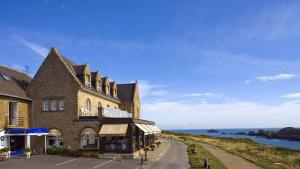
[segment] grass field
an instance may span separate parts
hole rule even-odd
[[[169,135],[173,135],[172,137],[179,138],[177,139],[185,140],[185,142],[201,142],[209,144],[214,145],[230,153],[237,155],[254,163],[264,168],[269,169],[300,169],[300,151],[292,150],[281,148],[277,148],[258,144],[248,139],[234,138],[224,138],[205,136],[200,136],[185,134],[181,134],[165,133],[163,134]]]

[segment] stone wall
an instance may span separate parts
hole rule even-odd
[[[5,123],[7,122],[6,117],[8,116],[9,102],[17,102],[18,110],[18,117],[22,117],[23,119],[23,125],[16,126],[17,127],[28,128],[28,122],[29,114],[31,111],[31,105],[30,101],[28,101],[20,99],[10,97],[0,96],[0,130],[3,130],[8,127]],[[15,126],[10,126],[10,127],[14,127]]]

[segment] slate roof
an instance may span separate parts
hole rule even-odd
[[[30,77],[26,74],[12,69],[7,67],[3,66],[0,65],[0,74],[4,74],[5,75],[11,79],[12,80],[6,80],[0,75],[0,95],[7,95],[30,100],[26,93],[26,88],[30,82],[31,81],[31,77]]]
[[[129,83],[131,84],[117,84],[117,95],[119,99],[123,102],[132,102],[133,100],[135,89],[135,85],[137,84],[133,83]]]
[[[116,101],[120,101],[119,98],[115,98],[109,95],[107,95],[102,92],[99,93],[92,85],[91,88],[86,87],[81,81],[78,77],[78,75],[82,74],[83,70],[84,72],[84,67],[87,65],[78,65],[74,62],[70,60],[66,57],[60,54],[59,55],[62,59],[64,62],[75,76],[80,83],[80,84],[83,88],[87,90],[98,94],[110,99],[112,99]],[[102,81],[102,78],[101,79]],[[93,82],[93,79],[92,80]]]

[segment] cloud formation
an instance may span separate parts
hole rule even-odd
[[[291,99],[300,98],[300,93],[290,93],[285,95],[279,96],[282,98],[286,98]]]
[[[44,58],[46,57],[49,51],[47,48],[41,45],[37,44],[33,42],[31,42],[16,34],[14,34],[13,37],[18,43],[30,49],[37,54]]]
[[[256,77],[256,79],[261,81],[264,82],[268,81],[283,80],[288,80],[296,77],[296,74],[292,74],[282,73],[281,74],[266,76],[260,76]]]

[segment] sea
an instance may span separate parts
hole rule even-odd
[[[237,138],[248,138],[260,144],[262,144],[275,147],[280,147],[289,149],[300,150],[300,141],[294,141],[279,139],[267,139],[263,137],[252,136],[240,134],[235,134],[241,132],[248,134],[249,131],[254,131],[256,132],[260,129],[255,128],[248,128],[246,129],[214,129],[218,131],[219,132],[208,132],[208,129],[185,129],[171,130],[167,130],[169,131],[179,133],[191,134],[198,135],[203,135],[220,137]],[[281,129],[277,128],[259,128],[263,130],[270,131],[278,131]]]

